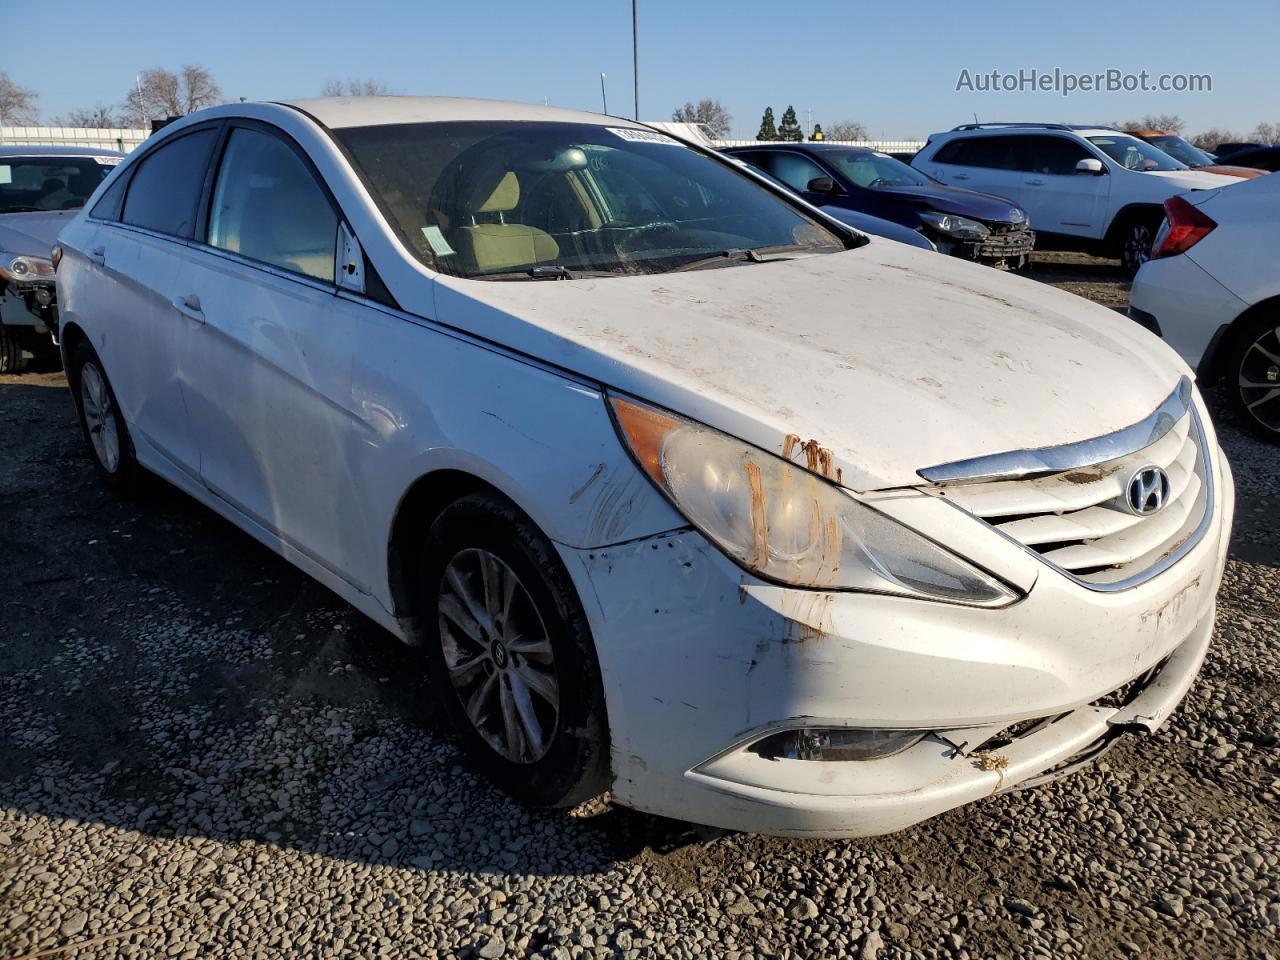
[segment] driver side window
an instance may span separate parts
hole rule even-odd
[[[810,181],[816,178],[830,176],[827,172],[810,159],[800,154],[780,151],[764,153],[764,167],[769,173],[795,191],[805,192]]]
[[[269,264],[327,282],[334,281],[338,218],[328,198],[304,162],[293,149],[276,136],[250,128],[238,127],[231,131],[217,177],[209,219],[208,244]]]

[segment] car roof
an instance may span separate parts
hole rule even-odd
[[[1019,135],[1072,134],[1083,137],[1101,136],[1134,135],[1111,127],[1101,126],[1072,125],[1049,123],[1008,123],[985,125],[964,125],[945,132],[934,134],[930,139],[960,136]]]
[[[31,157],[46,156],[53,157],[106,156],[123,157],[127,155],[117,150],[103,148],[67,145],[0,145],[0,158],[9,157]]]
[[[456,121],[531,121],[581,123],[636,128],[642,125],[626,119],[595,113],[517,102],[469,98],[402,96],[373,96],[300,99],[277,102],[304,112],[325,126],[331,128]]]
[[[874,148],[835,143],[812,142],[806,141],[776,141],[756,143],[725,148],[722,152],[732,152],[791,149],[811,150],[817,152],[837,152],[842,151],[849,152],[872,153],[878,152]]]

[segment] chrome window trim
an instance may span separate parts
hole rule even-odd
[[[917,471],[918,475],[932,483],[936,483],[1022,479],[1091,466],[1137,452],[1154,443],[1167,434],[1191,407],[1192,385],[1189,377],[1183,376],[1169,396],[1147,418],[1112,433],[1082,441],[1055,446],[1017,450],[927,467]]]
[[[1101,583],[1085,580],[1056,564],[996,526],[978,518],[950,499],[941,498],[952,507],[981,522],[1007,541],[1045,565],[1080,586],[1099,593],[1115,593],[1141,585],[1172,567],[1202,541],[1214,517],[1216,499],[1215,492],[1214,464],[1210,458],[1206,439],[1198,410],[1192,405],[1188,407],[1192,420],[1192,430],[1204,476],[1205,490],[1205,510],[1197,526],[1184,541],[1149,567],[1123,580]],[[1168,433],[1166,428],[1159,436]]]

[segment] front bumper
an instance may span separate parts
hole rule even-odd
[[[1091,591],[1043,565],[1029,585],[1024,565],[1010,579],[1031,588],[1022,601],[997,611],[863,594],[821,593],[762,583],[737,568],[694,532],[680,532],[595,551],[561,550],[592,624],[604,679],[612,738],[615,798],[647,812],[733,829],[797,836],[869,836],[894,831],[1049,771],[1119,729],[1157,730],[1190,686],[1207,651],[1234,503],[1229,467],[1217,456],[1219,500],[1210,530],[1172,569],[1134,588],[1107,594]],[[829,762],[764,758],[746,748],[765,735],[798,726],[912,729],[937,732],[899,755],[875,761]],[[993,535],[982,563],[1000,574],[1004,548],[1011,566],[1028,563],[1025,552]],[[1159,666],[1139,694],[1123,706],[1103,706],[1100,699]],[[1043,720],[1036,728],[975,757],[987,741],[1028,720]],[[960,533],[976,547],[984,524]]]
[[[994,231],[984,240],[964,241],[940,234],[931,236],[940,251],[960,258],[991,265],[1002,265],[1009,268],[1015,268],[1023,265],[1032,253],[1035,243],[1035,232],[1025,227],[1010,228],[1001,230],[999,225],[989,225]]]

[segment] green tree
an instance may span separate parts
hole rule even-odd
[[[779,139],[779,135],[775,123],[774,115],[771,106],[765,108],[761,124],[756,137],[757,141],[775,141]]]
[[[822,141],[826,139],[820,123],[816,123],[814,127],[813,131],[809,139],[812,141]]]
[[[799,142],[804,140],[803,130],[799,124],[794,107],[789,105],[783,115],[782,120],[777,132],[777,139],[792,142]]]

